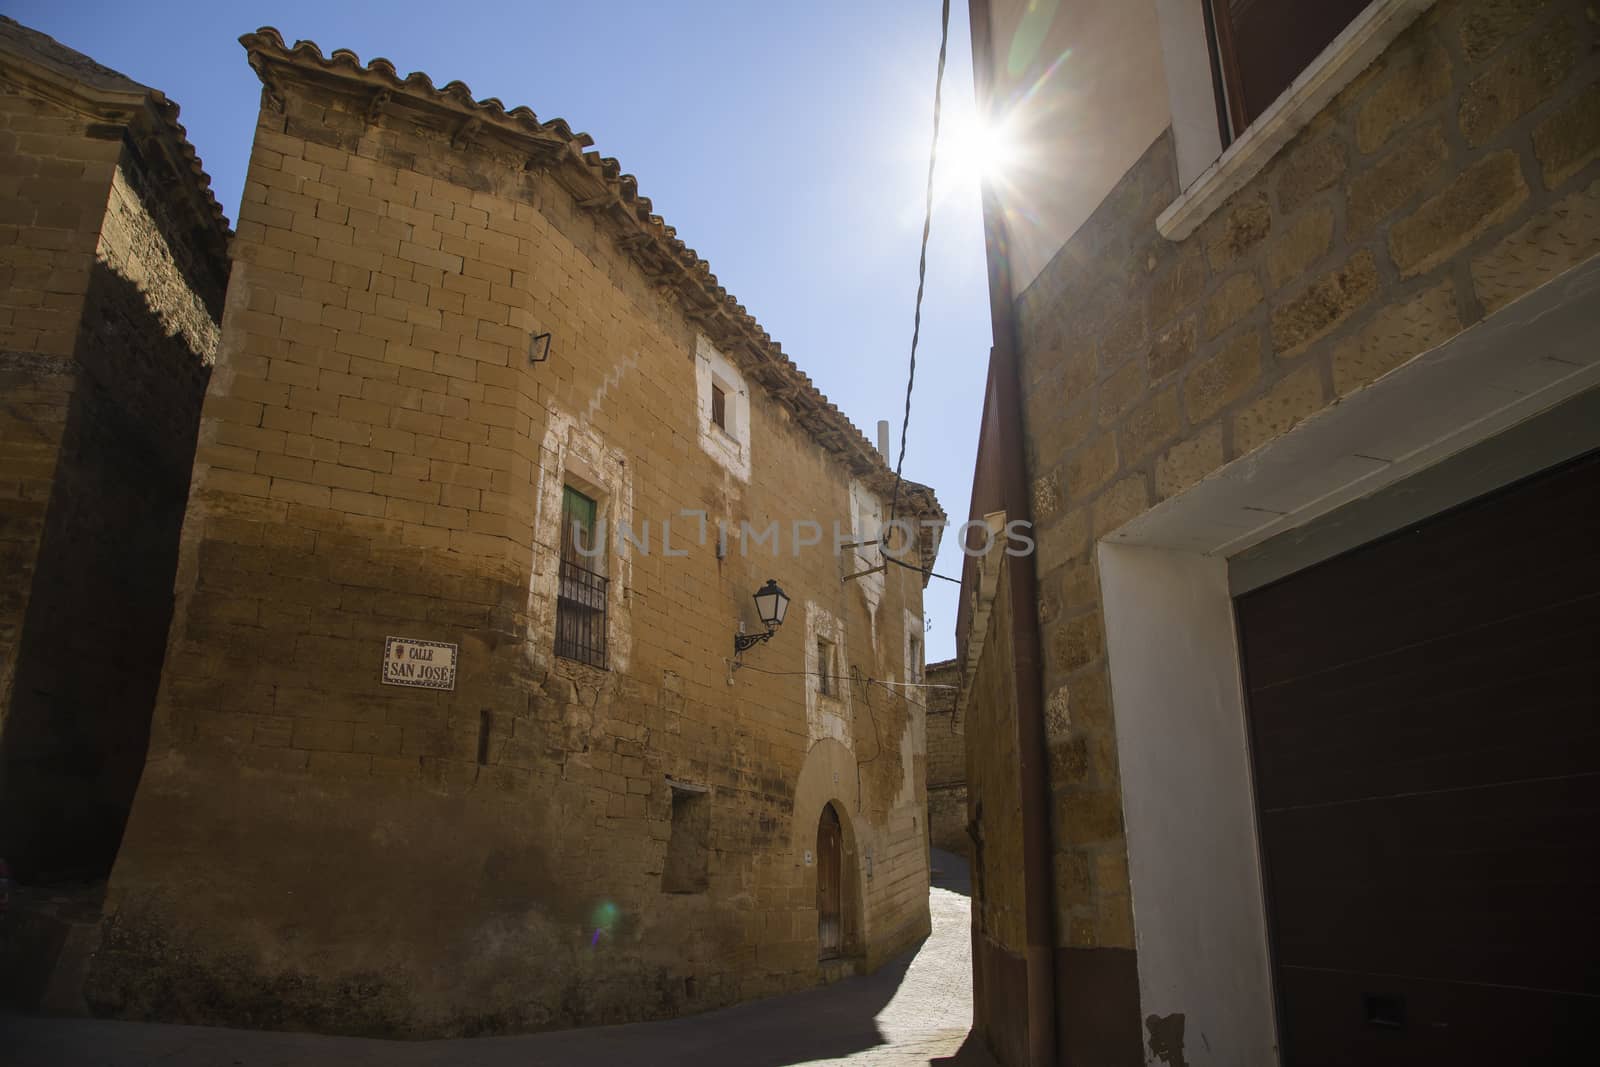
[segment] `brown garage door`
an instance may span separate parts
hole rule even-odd
[[[1237,599],[1285,1065],[1568,1064],[1600,1062],[1600,665],[1600,454],[1589,455]]]

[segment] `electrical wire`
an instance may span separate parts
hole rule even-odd
[[[959,585],[963,584],[961,579],[947,576],[936,572],[930,568],[925,568],[906,563],[891,556],[885,555],[884,558],[898,566],[915,571],[927,577],[938,578]]]
[[[943,0],[941,12],[941,40],[936,73],[932,135],[925,195],[925,212],[919,251],[918,276],[902,429],[895,469],[895,479],[888,522],[881,535],[880,556],[898,566],[916,571],[926,578],[933,577],[960,585],[962,580],[937,573],[930,567],[914,566],[894,558],[886,551],[888,533],[897,515],[898,501],[903,479],[903,467],[907,446],[916,368],[916,356],[920,338],[921,312],[925,290],[927,253],[931,229],[938,144],[942,112],[942,83],[947,61],[950,6],[949,0]]]
[[[920,334],[921,311],[925,288],[927,254],[933,209],[934,181],[942,106],[942,83],[946,65],[950,9],[949,0],[943,0],[941,18],[941,40],[937,67],[933,115],[933,129],[926,188],[924,224],[922,230],[918,269],[918,281],[914,310],[914,323],[911,344],[902,431],[895,471],[895,486],[891,501],[890,518],[891,524],[896,516],[911,413],[916,364],[916,355]]]

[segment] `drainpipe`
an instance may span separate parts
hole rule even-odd
[[[1046,742],[1044,732],[1042,667],[1035,554],[1010,557],[1007,568],[1012,609],[1013,661],[1022,827],[1029,1067],[1054,1067],[1057,1049],[1055,972],[1054,873]],[[1022,428],[1021,386],[1005,216],[988,182],[983,183],[982,199],[994,350],[991,357],[991,377],[994,382],[1002,492],[1007,520],[1032,520]],[[989,0],[969,0],[974,76],[980,115],[992,108],[993,56]]]

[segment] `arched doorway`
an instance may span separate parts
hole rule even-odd
[[[842,902],[843,894],[842,832],[839,816],[833,804],[829,803],[823,807],[818,826],[816,851],[817,861],[817,899],[819,958],[829,958],[841,955],[843,946]]]

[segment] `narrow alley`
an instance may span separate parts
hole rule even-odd
[[[88,1019],[0,1017],[0,1057],[15,1067],[147,1067],[291,1067],[436,1067],[462,1065],[536,1067],[592,1067],[648,1061],[662,1067],[788,1067],[834,1065],[854,1067],[989,1067],[993,1060],[966,1039],[971,1021],[970,886],[966,864],[956,855],[934,851],[934,887],[930,889],[931,935],[918,949],[872,975],[848,979],[824,988],[668,1021],[507,1037],[408,1042]]]

